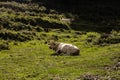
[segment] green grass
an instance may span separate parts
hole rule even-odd
[[[86,74],[99,75],[104,77],[106,76],[117,77],[115,76],[119,77],[119,70],[118,72],[114,71],[111,71],[108,75],[108,71],[104,69],[104,66],[107,65],[111,66],[112,65],[115,63],[111,58],[113,58],[115,56],[120,57],[120,53],[119,50],[120,44],[115,44],[103,47],[96,46],[90,47],[86,47],[83,45],[80,46],[82,47],[79,47],[81,50],[81,56],[75,56],[77,57],[69,56],[53,56],[49,55],[55,52],[51,51],[45,43],[44,45],[44,41],[43,41],[33,40],[35,41],[31,41],[18,43],[18,45],[13,45],[14,43],[12,42],[8,43],[10,44],[10,50],[2,50],[0,53],[0,75],[0,79],[3,80],[26,80],[51,80],[51,79],[55,80],[57,79],[64,80],[68,79],[69,80],[75,80],[76,78]],[[78,43],[78,45],[76,44],[78,46],[80,45]]]

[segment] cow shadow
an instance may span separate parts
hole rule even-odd
[[[80,56],[80,54],[78,55],[73,55],[61,53],[52,53],[54,54],[50,54],[50,56]]]
[[[64,54],[56,53],[54,53],[49,55],[53,56],[62,56]]]

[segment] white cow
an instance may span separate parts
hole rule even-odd
[[[50,49],[53,49],[56,53],[58,55],[69,55],[74,56],[79,55],[80,51],[79,48],[74,45],[65,43],[51,42],[49,43],[48,44]]]

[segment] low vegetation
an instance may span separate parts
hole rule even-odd
[[[118,18],[117,20],[118,23],[112,25],[112,20],[107,22],[106,18],[103,16],[104,17],[103,22],[97,23],[96,25],[94,21],[89,21],[89,19],[82,19],[80,18],[85,16],[83,15],[79,16],[77,12],[76,14],[71,11],[71,13],[69,13],[63,10],[64,11],[59,11],[58,9],[54,9],[51,7],[45,6],[44,1],[40,2],[42,3],[37,3],[37,0],[33,1],[34,0],[26,0],[21,2],[14,0],[14,3],[9,0],[6,2],[3,0],[1,1],[0,2],[0,79],[3,80],[119,80],[120,78],[120,49],[119,51],[120,43],[120,37],[119,22]],[[49,48],[47,44],[45,44],[48,40],[53,40],[59,42],[63,42],[73,44],[77,46],[80,50],[80,55],[78,56],[62,56],[50,55],[54,53],[54,51]],[[60,19],[70,19],[74,21],[70,22],[65,22]]]

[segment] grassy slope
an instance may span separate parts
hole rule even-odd
[[[98,40],[95,36],[95,40],[93,35],[97,35],[98,39],[100,34],[99,33],[91,32],[84,32],[78,31],[78,33],[75,32],[77,31],[70,31],[59,29],[58,26],[61,28],[65,28],[67,24],[62,22],[58,19],[65,16],[62,14],[54,13],[47,14],[44,7],[38,9],[38,6],[33,7],[32,5],[31,8],[28,4],[24,4],[7,2],[3,3],[0,3],[3,7],[0,7],[1,12],[0,13],[0,35],[1,41],[0,39],[0,44],[3,43],[7,42],[9,44],[10,50],[0,50],[0,79],[3,80],[58,80],[73,80],[78,78],[85,79],[87,75],[92,75],[93,77],[97,76],[98,78],[102,80],[110,78],[115,78],[113,77],[120,79],[119,74],[120,76],[120,70],[118,69],[114,69],[114,67],[120,59],[120,53],[119,49],[120,45],[119,43],[115,44],[107,44],[107,46],[93,45],[90,41],[90,43],[86,41],[88,40],[89,42],[89,37],[87,37],[92,35],[93,43],[94,43]],[[71,43],[74,44],[79,47],[81,51],[81,55],[76,57],[70,56],[51,56],[51,54],[55,52],[49,49],[47,45],[43,43],[45,40],[54,38],[56,36],[58,37],[58,41],[63,42]],[[52,28],[56,28],[57,26],[57,29],[52,29],[48,32],[45,32],[43,28],[47,27],[46,26],[46,25]],[[22,40],[28,39],[24,42],[15,42],[14,40],[18,41],[15,39],[16,38]],[[12,34],[12,36],[10,35],[6,37],[10,37],[7,39],[1,36],[7,36],[4,34]],[[41,30],[37,32],[36,28],[40,28],[40,30],[42,25],[43,29],[41,33]],[[119,41],[119,34],[120,36],[119,32],[117,35],[118,37],[113,37],[118,39]],[[29,40],[29,37],[34,37],[32,38]],[[14,36],[15,35],[15,38],[12,38],[10,38]],[[31,35],[34,33],[36,35]],[[14,7],[9,7],[9,6],[13,6]],[[21,36],[16,36],[16,35],[20,35]],[[19,9],[19,11],[15,10]],[[115,35],[116,36],[116,33],[114,33]],[[41,22],[43,23],[38,23]],[[41,40],[36,40],[39,39]]]

